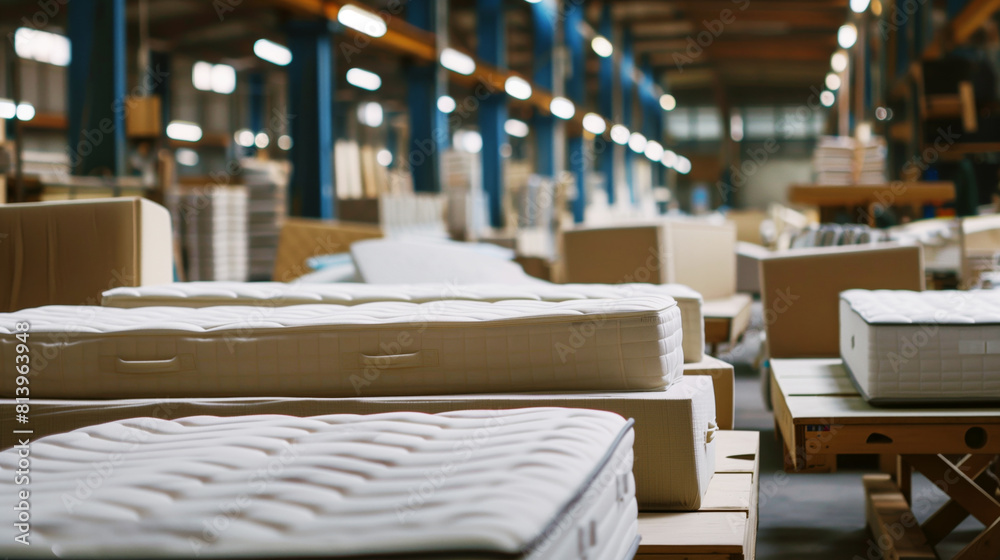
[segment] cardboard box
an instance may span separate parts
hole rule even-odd
[[[141,97],[131,97],[128,102],[126,114],[126,133],[129,138],[159,138],[164,130],[161,117],[162,113],[160,96],[155,95]]]
[[[761,294],[768,345],[771,358],[830,358],[839,356],[839,292],[849,289],[887,289],[924,290],[923,256],[920,246],[900,246],[893,243],[862,246],[826,247],[789,250],[761,259]]]
[[[734,402],[734,367],[730,364],[716,358],[707,355],[699,362],[684,364],[683,375],[706,375],[712,378],[715,396],[717,424],[721,430],[734,430],[735,407]]]
[[[317,256],[348,252],[351,244],[355,241],[383,237],[382,229],[377,225],[360,224],[304,218],[289,218],[283,223],[280,234],[272,279],[276,281],[287,282],[299,277],[311,271],[306,264],[307,259]]]
[[[0,310],[7,311],[53,304],[100,305],[102,292],[115,287],[165,284],[173,281],[173,256],[170,214],[164,207],[142,198],[113,198],[104,199],[0,205]]]
[[[736,292],[736,232],[733,223],[713,223],[701,220],[666,220],[650,224],[592,228],[581,228],[565,231],[562,240],[565,283],[625,283],[629,282],[676,283],[686,285],[699,292],[706,299],[729,297]]]

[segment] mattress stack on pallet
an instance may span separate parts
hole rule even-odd
[[[886,182],[885,168],[887,147],[883,137],[875,137],[864,143],[852,137],[824,136],[820,138],[813,156],[813,164],[817,185],[853,185],[882,184]]]
[[[449,232],[454,239],[477,240],[485,231],[488,225],[487,218],[487,206],[482,187],[482,164],[480,155],[458,150],[449,149],[442,154],[442,182],[444,191],[447,197],[447,223]]]
[[[270,280],[277,251],[280,228],[287,213],[287,190],[290,169],[287,162],[266,161],[255,159],[248,159],[241,162],[242,171],[241,180],[246,187],[248,196],[247,205],[247,220],[249,263],[248,279],[252,281]]]
[[[176,207],[179,215],[179,226],[183,247],[186,278],[192,280],[241,281],[247,280],[249,259],[248,240],[248,192],[245,186],[214,186],[193,188],[179,195]]]

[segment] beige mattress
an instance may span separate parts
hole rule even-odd
[[[13,475],[0,478],[0,490],[12,501],[20,490],[31,490],[25,502],[30,523],[20,527],[13,501],[0,516],[0,555],[117,558],[287,558],[525,560],[631,559],[637,540],[638,515],[631,469],[634,433],[630,421],[611,413],[588,410],[534,408],[505,411],[471,410],[432,415],[409,412],[371,415],[192,417],[176,420],[137,418],[93,426],[31,442],[30,486],[18,486]],[[19,448],[0,453],[0,466],[7,474],[19,469]],[[15,541],[24,533],[30,547]]]
[[[62,398],[196,397],[217,396],[386,396],[480,392],[650,390],[666,388],[682,376],[680,312],[672,299],[656,295],[612,300],[571,300],[562,302],[507,300],[494,302],[449,300],[420,303],[382,301],[349,306],[318,304],[272,307],[217,306],[200,308],[166,307],[123,308],[72,306],[49,306],[0,315],[0,333],[14,333],[17,323],[30,323],[32,361],[32,395]],[[3,396],[15,396],[14,360],[1,365]],[[18,340],[11,334],[0,339],[5,355],[13,355]]]
[[[612,412],[636,421],[634,469],[638,502],[642,510],[694,510],[700,507],[702,498],[715,469],[715,412],[712,381],[709,376],[687,376],[666,391],[642,392],[568,394],[517,394],[355,398],[225,398],[203,399],[135,399],[104,401],[57,400],[33,398],[31,404],[31,427],[36,438],[102,423],[137,417],[173,419],[199,415],[236,416],[255,414],[284,414],[298,416],[313,416],[327,414],[370,414],[400,411],[415,411],[431,413],[470,409],[498,410],[531,407],[560,407],[593,409]],[[0,422],[5,426],[15,426],[13,399],[0,400]],[[14,443],[5,437],[2,444],[9,446]]]
[[[104,293],[102,305],[113,307],[179,306],[186,307],[201,307],[229,305],[281,306],[320,303],[347,305],[385,301],[420,303],[453,299],[458,300],[495,302],[507,299],[557,302],[581,299],[616,299],[645,296],[666,296],[675,300],[681,313],[685,362],[692,363],[702,360],[705,340],[701,295],[686,286],[675,284],[658,285],[637,283],[629,284],[553,284],[540,281],[528,284],[507,285],[497,284],[390,284],[242,282],[193,282],[133,288],[115,288]]]

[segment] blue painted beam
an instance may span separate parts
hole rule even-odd
[[[613,119],[615,114],[614,107],[614,64],[613,57],[600,58],[598,77],[599,85],[598,104],[601,114],[607,118]],[[615,200],[614,178],[615,174],[615,144],[598,140],[596,146],[605,146],[599,157],[599,169],[605,174],[605,187],[609,204],[613,204]],[[605,2],[602,8],[599,26],[599,33],[611,42],[613,38],[613,22],[610,2]]]
[[[585,101],[585,56],[584,39],[580,30],[583,19],[583,7],[581,2],[571,1],[566,4],[564,35],[570,61],[570,73],[566,81],[566,96],[573,101],[576,106],[582,108]],[[570,171],[575,174],[576,192],[572,207],[575,223],[583,222],[587,203],[586,182],[587,161],[584,151],[584,140],[582,134],[568,138],[569,160]]]
[[[410,135],[408,160],[414,181],[414,190],[422,192],[437,192],[441,190],[440,171],[440,152],[449,145],[450,134],[447,116],[437,109],[437,99],[446,93],[438,79],[438,64],[410,62],[411,66],[407,69],[408,85],[407,99],[410,123]],[[406,18],[407,22],[423,30],[434,31],[436,13],[434,0],[410,0],[406,5]]]
[[[259,72],[251,72],[248,77],[248,101],[247,105],[248,117],[248,127],[255,135],[264,131],[264,110],[265,82],[263,74]],[[248,153],[256,153],[256,147],[244,148]],[[276,138],[272,138],[271,141],[276,141]]]
[[[652,66],[648,55],[644,55],[642,62],[642,73],[643,81],[640,91],[640,96],[642,112],[643,134],[649,139],[662,143],[662,123],[663,117],[659,102],[655,94]],[[659,185],[663,184],[662,176],[663,168],[658,162],[651,162],[652,178],[653,185]]]
[[[532,16],[534,35],[533,81],[539,88],[552,91],[554,84],[554,54],[557,17],[555,0],[543,0],[530,5]],[[554,178],[556,170],[555,151],[555,118],[549,114],[543,114],[536,111],[533,121],[537,145],[536,154],[536,172],[543,176]]]
[[[150,93],[156,95],[160,98],[161,108],[161,136],[165,137],[165,129],[167,124],[171,119],[171,106],[172,100],[170,84],[171,80],[168,79],[152,80],[152,86]],[[170,76],[172,72],[172,54],[160,51],[152,51],[150,54],[150,64],[152,72],[158,76]]]
[[[333,92],[334,86],[333,77],[334,63],[329,23],[325,21],[295,21],[288,26],[288,45],[294,57],[288,67],[290,133],[293,141],[289,156],[293,165],[290,184],[290,211],[292,215],[329,219],[336,215],[333,179]]]
[[[503,201],[504,180],[501,146],[508,141],[504,128],[508,113],[507,96],[501,91],[482,99],[479,108],[479,122],[480,132],[483,139],[482,160],[482,184],[487,203],[489,220],[492,227],[499,228],[504,226]],[[506,68],[507,64],[503,6],[503,0],[477,0],[478,56],[482,61],[499,69]]]
[[[633,123],[634,91],[634,80],[633,73],[635,69],[632,37],[630,32],[627,28],[624,32],[621,72],[622,110],[623,117],[622,124],[630,130],[634,132]],[[635,154],[630,148],[626,147],[625,152],[625,169],[626,181],[632,203],[636,202],[633,181],[633,163]]]
[[[126,28],[124,0],[73,0],[68,7],[68,34],[72,47],[72,55],[67,75],[68,95],[68,148],[73,172],[80,175],[99,174],[124,174],[126,166],[125,108],[127,103],[126,92]]]

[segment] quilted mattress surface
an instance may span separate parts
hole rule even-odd
[[[907,402],[1000,401],[1000,291],[937,291],[849,290],[841,293],[840,312],[840,344],[842,357],[860,391],[874,403]]]
[[[581,299],[615,299],[643,296],[668,296],[676,301],[681,313],[683,332],[683,349],[685,360],[690,363],[702,360],[704,345],[704,327],[701,295],[690,288],[677,284],[658,285],[637,283],[612,285],[602,284],[554,284],[543,282],[514,285],[492,284],[404,284],[318,283],[242,282],[190,282],[156,286],[116,288],[103,293],[102,305],[116,307],[170,306],[199,307],[227,305],[295,305],[313,303],[326,303],[346,305],[384,301],[422,303],[451,299],[492,302],[508,299],[546,301],[554,302]]]
[[[0,553],[6,555],[126,557],[254,557],[441,558],[622,559],[628,557],[637,537],[637,508],[631,471],[633,433],[631,422],[611,413],[576,409],[530,408],[507,411],[465,411],[431,415],[409,412],[365,416],[334,415],[303,418],[265,415],[224,418],[203,416],[172,420],[140,418],[98,425],[33,441],[30,448],[30,515],[26,547],[14,540],[21,532],[13,508],[5,506],[0,525]],[[0,464],[7,473],[18,469],[17,448],[0,452]],[[0,490],[12,497],[18,489],[11,476],[1,479]]]
[[[363,396],[571,390],[654,390],[666,388],[683,375],[680,314],[674,300],[658,295],[608,300],[593,299],[556,302],[525,300],[478,301],[446,300],[421,303],[379,301],[349,306],[322,304],[285,306],[149,307],[131,309],[78,306],[49,306],[0,315],[0,333],[14,333],[17,322],[29,322],[33,395],[57,398],[195,397],[204,396]],[[14,360],[3,365],[3,397],[15,395]],[[15,336],[0,337],[4,354],[14,356]]]

